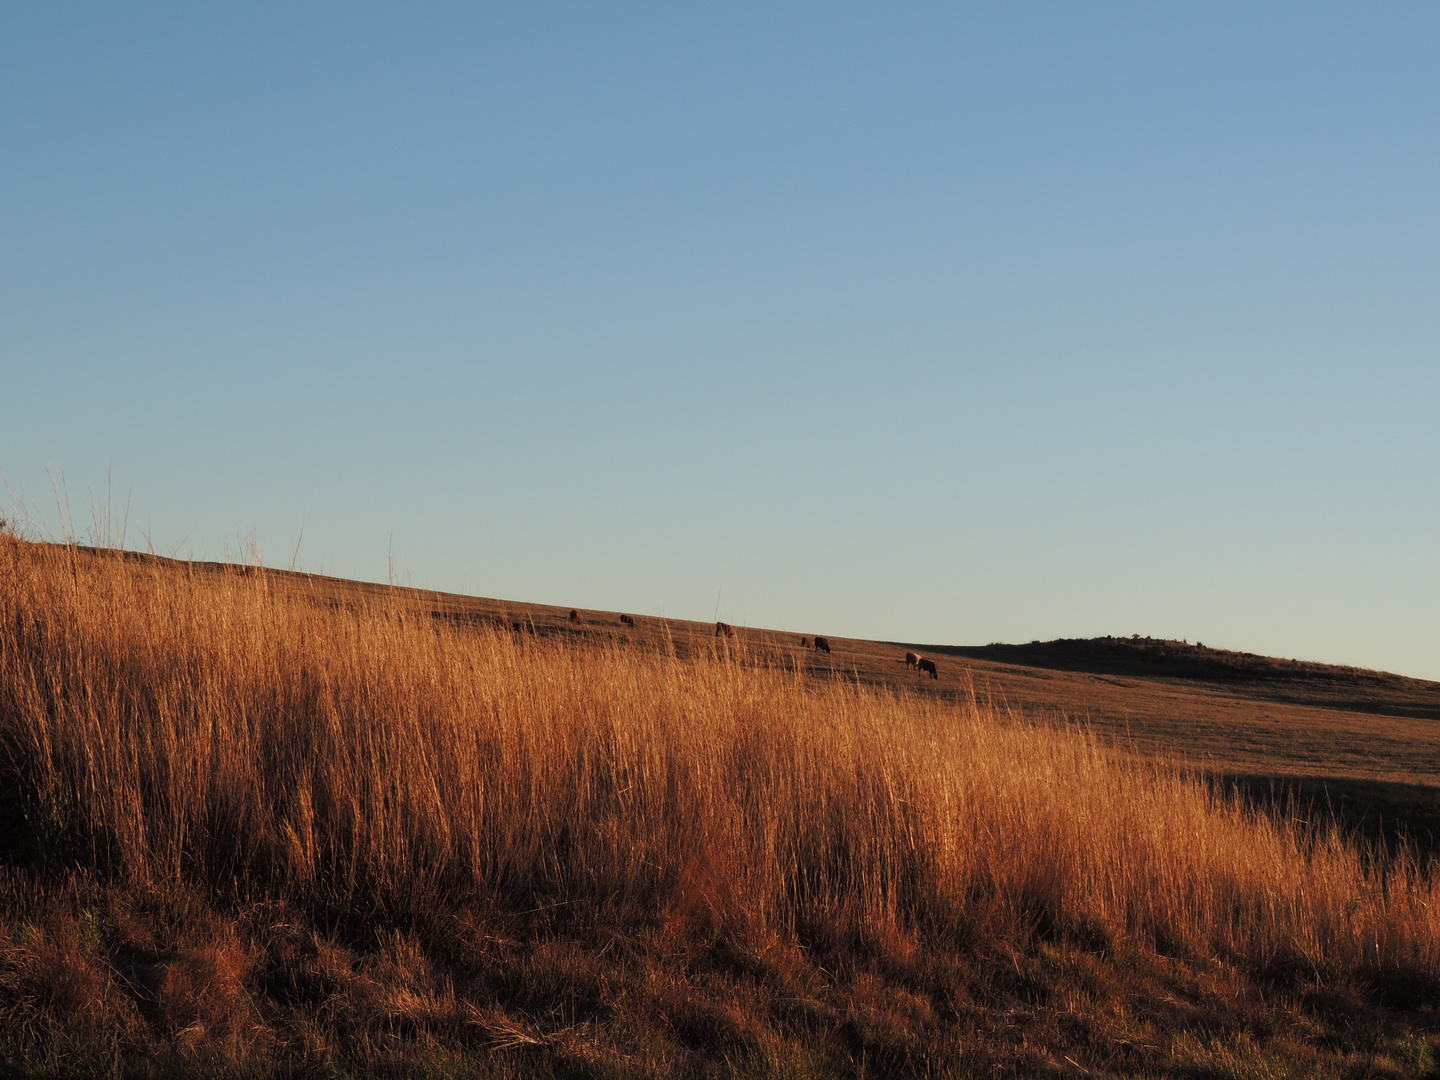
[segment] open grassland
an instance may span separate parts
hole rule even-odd
[[[739,626],[731,647],[750,662],[772,666],[798,666],[814,682],[840,680],[965,705],[972,700],[1027,720],[1063,726],[1079,722],[1103,740],[1141,758],[1165,757],[1233,786],[1253,800],[1283,807],[1294,799],[1302,816],[1337,814],[1348,828],[1394,847],[1405,841],[1430,857],[1440,853],[1440,683],[1367,670],[1263,657],[1175,641],[1121,638],[973,647],[841,638],[825,627],[800,628],[825,634],[833,648],[828,655],[801,647],[802,635]],[[636,616],[627,625],[617,612],[581,611],[575,623],[565,608],[385,586],[268,570],[273,589],[347,605],[401,597],[433,618],[471,627],[511,627],[518,621],[528,635],[576,644],[672,651],[681,658],[707,654],[714,647],[714,624]],[[939,679],[932,680],[905,667],[905,651],[915,650],[937,661]],[[221,564],[182,564],[131,554],[133,561],[220,573]]]
[[[0,538],[0,1056],[14,1071],[494,1075],[1193,1075],[1429,1075],[1436,1067],[1435,1005],[1440,999],[1440,886],[1426,864],[1355,844],[1312,819],[1258,813],[1203,777],[1081,729],[1036,724],[974,696],[863,678],[843,649],[821,661],[776,634],[724,639],[652,623],[613,630],[482,609],[397,590],[325,587],[301,576],[181,565]]]

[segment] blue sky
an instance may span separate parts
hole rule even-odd
[[[205,559],[235,554],[253,536],[268,563],[384,581],[393,562],[408,583],[507,598],[845,635],[955,644],[1138,633],[1440,678],[1440,64],[1440,9],[1426,5],[591,6],[11,5],[0,14],[0,471],[45,529],[60,530],[48,477],[62,478],[81,534],[107,487],[130,514],[127,544]]]

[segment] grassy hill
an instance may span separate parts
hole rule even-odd
[[[962,703],[971,700],[1038,721],[1078,723],[1135,755],[1166,757],[1225,781],[1255,801],[1281,805],[1294,801],[1305,815],[1332,816],[1367,839],[1410,844],[1431,857],[1440,852],[1440,683],[1375,671],[1254,655],[1176,641],[1135,637],[965,646],[839,638],[822,626],[791,634],[739,626],[730,645],[755,664],[798,666],[810,679],[840,679]],[[570,622],[568,608],[464,596],[266,570],[275,586],[349,605],[397,597],[457,626],[510,628],[517,621],[541,640],[674,650],[681,656],[705,655],[714,646],[714,624],[632,615],[633,625],[620,622],[621,612],[579,611],[580,622]],[[132,562],[172,566],[193,573],[234,573],[227,564],[184,564],[128,552]],[[938,680],[921,677],[903,663],[906,650],[936,659]],[[833,647],[829,655],[799,645],[818,632]]]
[[[1365,843],[1308,809],[1244,799],[1251,776],[1432,790],[1435,684],[1136,639],[920,650],[938,661],[937,680],[905,667],[906,644],[831,639],[830,654],[802,648],[797,635],[578,612],[273,572],[1,540],[0,571],[0,1066],[18,1075],[870,1076],[945,1075],[1434,1076],[1440,1044],[1440,886],[1423,851]]]

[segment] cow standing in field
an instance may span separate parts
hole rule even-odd
[[[933,678],[938,680],[938,674],[935,662],[932,660],[920,657],[917,661],[917,667],[919,672],[928,672]]]
[[[907,669],[912,668],[918,669],[921,658],[918,654],[912,651],[907,651],[905,655],[905,661]]]
[[[577,610],[572,609],[569,614],[569,621],[573,624],[580,624],[580,616]]]
[[[715,636],[733,637],[735,633],[733,627],[728,624],[716,621]]]
[[[627,614],[620,614],[620,623],[627,625],[634,627],[635,621],[633,617]]]
[[[818,651],[822,651],[828,654],[832,651],[830,644],[826,638],[817,635],[814,639],[814,648]]]
[[[812,646],[808,636],[802,636],[800,640],[800,647],[808,649]]]

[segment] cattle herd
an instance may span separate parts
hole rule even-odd
[[[938,671],[935,662],[912,651],[905,652],[905,666],[915,670],[917,674],[928,674],[934,679],[938,679]],[[800,647],[813,650],[831,654],[831,645],[827,638],[817,635],[813,637],[803,635],[800,639]],[[724,622],[716,621],[713,636],[733,639],[736,635],[734,627]],[[632,627],[636,626],[636,619],[628,614],[619,614],[619,623]],[[568,621],[574,625],[581,625],[582,619],[578,610],[573,609],[569,612]],[[519,621],[513,623],[514,633],[525,633],[528,628]]]

